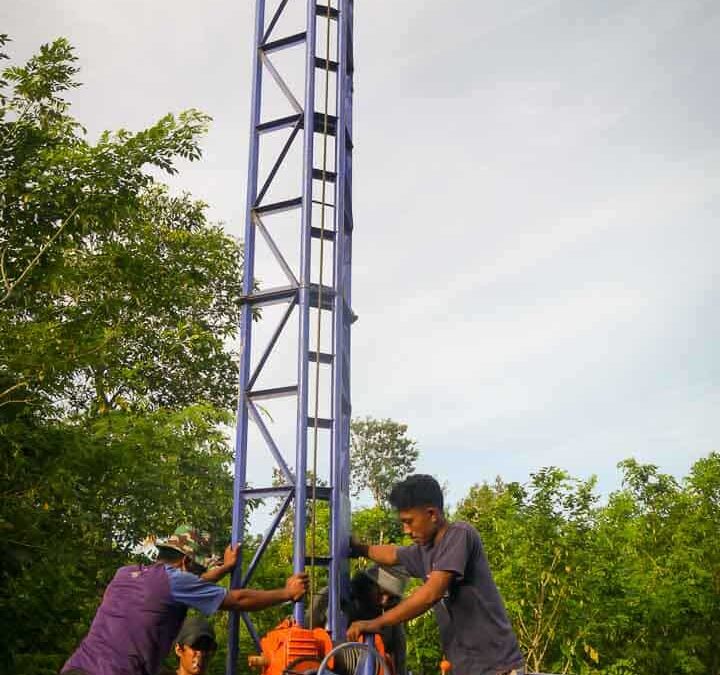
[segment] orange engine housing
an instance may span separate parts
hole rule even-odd
[[[262,675],[282,675],[290,671],[294,673],[303,673],[310,670],[317,670],[323,658],[333,647],[331,639],[327,631],[321,628],[307,629],[299,626],[291,619],[286,619],[275,628],[267,633],[261,640],[261,646],[262,654],[258,656],[250,656],[248,660],[250,667],[262,668]],[[328,666],[332,668],[332,659]]]
[[[299,627],[292,619],[285,619],[274,629],[268,632],[261,640],[261,654],[248,656],[248,662],[251,668],[260,669],[263,675],[297,675],[310,671],[316,671],[324,658],[333,648],[332,641],[327,631],[322,628],[307,629]],[[372,644],[383,659],[383,663],[377,665],[376,671],[377,675],[394,675],[392,665],[388,668],[385,660],[386,654],[380,635],[372,635]],[[331,658],[328,663],[328,668],[333,670],[335,658]]]

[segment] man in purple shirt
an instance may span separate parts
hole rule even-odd
[[[120,568],[108,586],[88,633],[60,672],[64,675],[155,675],[163,658],[167,655],[185,618],[188,608],[195,608],[207,616],[221,609],[247,611],[262,609],[277,604],[301,599],[306,591],[308,579],[305,573],[290,576],[283,588],[268,590],[239,589],[229,590],[214,584],[234,568],[237,562],[238,548],[227,547],[223,564],[207,571],[201,567],[199,532],[187,526],[180,526],[172,536],[156,544],[159,553],[154,565],[131,565]]]
[[[384,565],[403,565],[411,577],[424,579],[425,583],[394,608],[369,621],[356,621],[348,627],[347,638],[355,642],[362,633],[379,632],[382,628],[413,619],[433,607],[439,627],[444,651],[451,664],[453,675],[524,675],[523,659],[498,590],[493,580],[479,534],[471,525],[462,522],[450,523],[444,517],[442,489],[432,476],[416,474],[393,486],[389,501],[397,511],[405,533],[410,535],[415,544],[405,547],[352,543],[353,552]]]

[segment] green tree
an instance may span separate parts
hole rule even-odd
[[[517,635],[531,671],[566,672],[570,666],[596,657],[596,649],[583,638],[582,623],[577,621],[572,609],[583,604],[583,580],[590,563],[586,552],[595,516],[594,480],[584,482],[573,479],[557,468],[549,467],[532,474],[528,485],[504,484],[499,478],[494,486],[484,485],[472,487],[469,496],[459,504],[454,517],[472,523],[481,534],[496,582],[503,595]]]
[[[174,173],[174,157],[199,158],[199,139],[209,123],[206,115],[195,111],[165,117],[144,132],[103,133],[96,145],[87,142],[79,124],[67,114],[68,104],[58,95],[76,86],[73,50],[63,39],[41,49],[26,66],[7,68],[5,76],[13,91],[3,94],[0,158],[0,275],[4,287],[0,304],[0,325],[2,329],[0,406],[13,400],[50,402],[75,411],[93,408],[101,411],[116,406],[176,406],[203,399],[230,408],[234,394],[233,361],[224,344],[236,327],[240,292],[240,247],[217,227],[206,223],[205,205],[186,196],[174,197],[146,171],[150,166]]]
[[[232,491],[231,452],[221,425],[228,423],[236,379],[233,355],[225,346],[234,333],[240,306],[241,247],[218,227],[207,222],[205,205],[185,195],[174,195],[154,177],[158,171],[174,174],[178,158],[197,160],[208,117],[196,110],[165,117],[145,131],[106,133],[90,144],[81,125],[71,117],[65,95],[77,85],[74,50],[63,38],[43,46],[25,65],[7,67],[0,78],[0,334],[0,529],[5,545],[0,552],[0,624],[4,636],[0,656],[17,673],[54,673],[82,635],[115,568],[131,559],[135,544],[146,535],[170,532],[178,522],[189,521],[213,533],[220,547],[227,541]]]
[[[470,521],[480,530],[497,584],[504,597],[530,668],[546,672],[615,675],[637,675],[644,673],[700,675],[700,673],[718,674],[717,639],[720,627],[718,598],[720,559],[716,543],[720,532],[720,456],[713,452],[693,466],[689,476],[681,482],[653,467],[629,459],[619,464],[624,474],[623,488],[610,495],[606,504],[600,506],[593,481],[577,481],[558,469],[544,469],[532,475],[527,485],[502,484],[475,486],[459,506],[455,517]]]
[[[392,543],[399,544],[403,543],[403,536],[402,527],[395,513],[389,509],[377,506],[354,510],[352,517],[352,532],[361,542],[384,543]]]
[[[716,542],[720,529],[717,506],[720,489],[720,456],[713,452],[692,467],[690,475],[681,482],[659,471],[658,467],[627,460],[620,465],[624,473],[624,488],[613,494],[599,519],[593,556],[599,565],[589,581],[594,582],[602,600],[601,611],[588,613],[588,630],[595,632],[602,664],[608,665],[626,660],[636,672],[681,673],[692,675],[719,672],[716,645],[720,625],[717,602],[720,573],[720,559]]]
[[[407,425],[396,422],[390,419],[377,420],[370,417],[353,420],[351,424],[351,481],[355,497],[366,489],[370,492],[377,506],[385,505],[393,485],[414,471],[415,463],[419,455],[416,442],[407,436]]]

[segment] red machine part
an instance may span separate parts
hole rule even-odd
[[[261,669],[261,675],[298,675],[317,670],[322,660],[333,648],[332,640],[326,630],[321,628],[308,629],[300,627],[291,619],[285,619],[274,629],[268,632],[261,640],[261,654],[248,656],[249,666],[254,669]],[[382,639],[379,635],[374,634],[372,644],[383,659],[376,669],[377,675],[393,675],[392,668],[388,669],[386,655]],[[332,670],[335,665],[335,659],[331,658],[327,667]],[[343,660],[341,655],[337,655]]]
[[[332,641],[327,631],[321,628],[308,629],[297,626],[292,619],[286,619],[275,628],[267,633],[261,640],[262,655],[248,657],[248,662],[251,668],[262,668],[262,675],[282,675],[286,673],[304,673],[311,670],[316,670],[324,657],[332,648]]]

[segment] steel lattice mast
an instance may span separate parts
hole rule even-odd
[[[345,631],[339,603],[341,587],[347,576],[347,549],[349,530],[350,327],[354,317],[351,306],[352,202],[352,136],[353,0],[280,0],[274,10],[266,12],[266,0],[256,0],[250,144],[244,248],[243,304],[240,323],[241,334],[232,541],[242,544],[247,499],[279,496],[282,502],[247,569],[237,567],[230,582],[233,589],[248,585],[267,546],[284,515],[294,507],[294,572],[306,567],[306,505],[313,489],[308,485],[309,455],[318,433],[327,434],[330,451],[329,485],[316,489],[316,498],[330,501],[331,523],[329,559],[316,560],[329,565],[329,630],[336,641]],[[281,477],[282,485],[248,488],[247,480],[249,442],[248,426],[253,421]],[[259,388],[258,381],[272,359],[294,313],[298,329],[296,362],[292,365],[282,386]],[[280,397],[294,397],[297,403],[294,427],[295,447],[289,449],[275,439],[283,435],[263,418],[257,402]],[[260,234],[288,283],[278,287],[262,288],[263,271],[257,268],[256,234]],[[286,308],[266,344],[254,344],[253,313],[262,307],[281,304]],[[299,219],[299,235],[292,256],[277,245],[272,218],[282,213]],[[282,167],[294,159],[300,162],[301,184],[291,196],[275,201],[270,197]],[[304,96],[300,102],[273,60],[279,56],[304,60]],[[237,658],[239,622],[243,621],[257,644],[259,638],[248,615],[231,614],[227,672],[234,675]],[[262,118],[263,103],[269,85],[281,93],[293,114]],[[305,26],[303,31],[283,34],[279,27],[292,4],[304,3]],[[317,413],[316,392],[310,385],[310,375],[315,369],[329,371],[329,385],[322,390],[323,409],[331,415],[322,419]],[[321,348],[314,318],[318,314],[331,331],[330,348]],[[327,85],[326,78],[332,82],[330,108],[318,109],[317,99]],[[261,139],[286,138],[280,149],[266,155]],[[318,278],[324,256],[318,253],[318,245],[331,253],[332,268]],[[331,137],[332,152],[318,152],[318,143],[326,144]],[[302,625],[303,606],[298,602],[293,613]],[[302,153],[292,153],[295,144],[302,144]],[[320,204],[317,197],[319,188],[326,199]],[[260,175],[261,165],[270,168]]]

